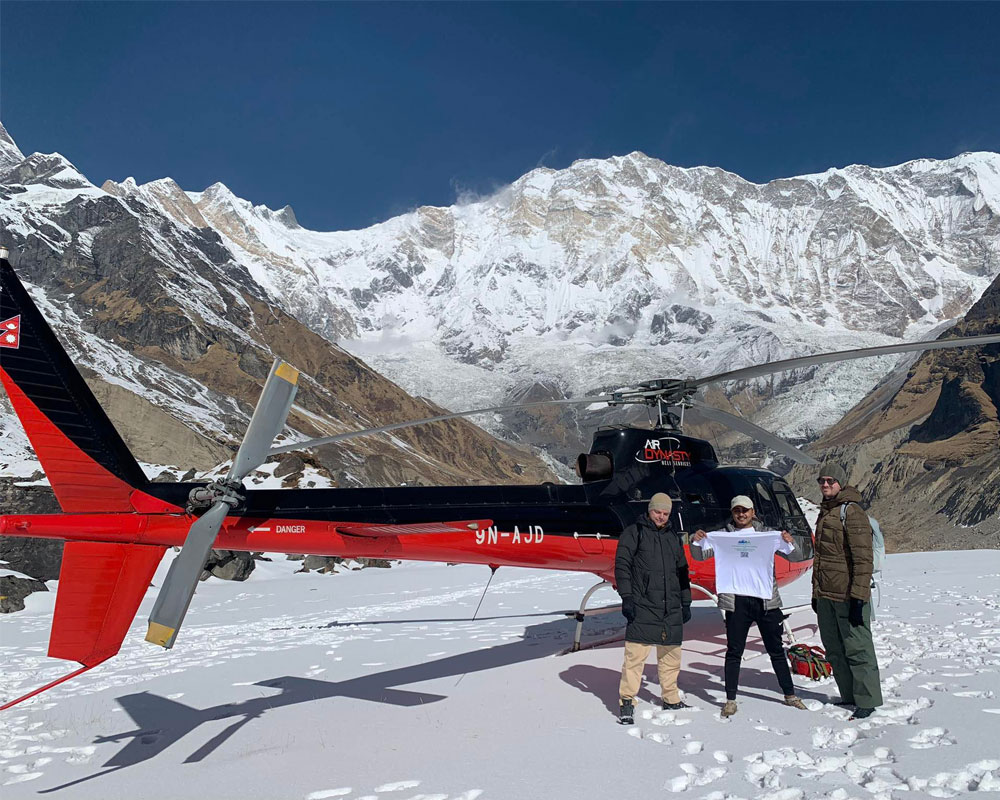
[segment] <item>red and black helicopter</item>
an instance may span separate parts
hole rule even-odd
[[[227,478],[211,483],[161,483],[148,479],[4,257],[0,259],[0,379],[49,480],[63,514],[0,515],[0,535],[65,540],[48,656],[79,662],[82,668],[0,708],[6,708],[99,664],[118,652],[157,567],[169,547],[180,546],[151,611],[146,640],[166,648],[173,646],[211,548],[543,568],[590,572],[611,583],[618,536],[643,513],[653,492],[668,492],[676,502],[671,524],[677,532],[716,527],[728,520],[730,498],[749,494],[764,524],[790,531],[808,558],[795,564],[776,558],[778,584],[787,584],[811,567],[812,541],[809,526],[788,484],[771,470],[721,465],[710,443],[681,433],[684,408],[695,408],[706,418],[731,426],[798,462],[817,463],[797,448],[750,422],[707,405],[697,394],[703,386],[823,363],[913,351],[1000,342],[1000,335],[950,339],[821,354],[755,366],[698,379],[652,381],[614,394],[465,411],[272,448],[273,440],[283,428],[297,388],[298,371],[283,361],[275,361]],[[246,489],[241,481],[272,455],[457,417],[548,404],[596,404],[644,404],[658,409],[658,424],[651,429],[627,426],[606,427],[596,432],[590,452],[578,456],[581,485],[526,485],[386,488]],[[714,561],[689,561],[692,584],[707,595],[714,590]]]

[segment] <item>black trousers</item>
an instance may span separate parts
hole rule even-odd
[[[728,700],[735,700],[739,683],[739,675],[748,634],[752,624],[756,623],[782,692],[787,696],[795,693],[789,666],[782,643],[782,613],[780,609],[764,610],[764,602],[761,598],[735,595],[735,611],[725,613],[727,636],[727,650],[725,658],[725,687]]]

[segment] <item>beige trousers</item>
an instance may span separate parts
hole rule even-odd
[[[634,699],[640,688],[644,664],[653,646],[628,641],[625,643],[624,658],[619,693],[620,699]],[[677,684],[681,663],[682,645],[674,646],[656,646],[658,672],[663,702],[676,703],[680,701]]]

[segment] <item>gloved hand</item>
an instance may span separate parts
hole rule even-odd
[[[692,616],[690,604],[682,604],[682,622],[685,624],[690,621]]]
[[[623,598],[622,603],[622,614],[629,623],[633,622],[636,616],[636,608],[635,603],[631,596]]]
[[[811,601],[811,606],[814,613],[818,613],[817,610],[817,600],[814,596]]]
[[[864,625],[863,610],[865,601],[855,598],[851,598],[849,602],[849,610],[848,619],[852,627],[858,627]]]

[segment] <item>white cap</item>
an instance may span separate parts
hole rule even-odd
[[[745,495],[737,495],[731,499],[730,509],[738,507],[753,509],[754,505],[751,499]]]

